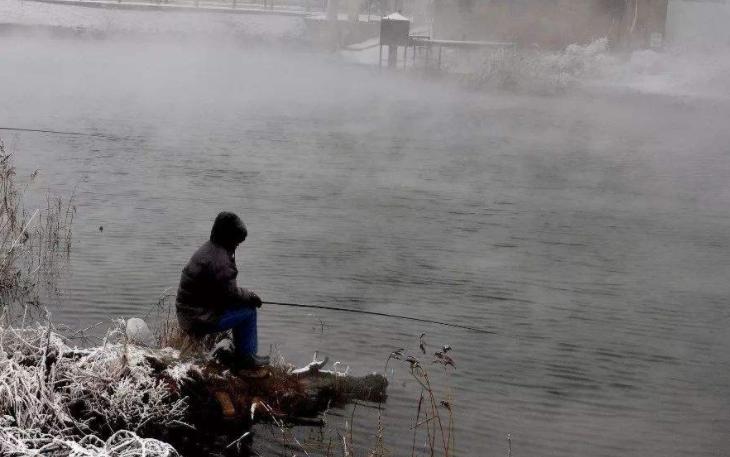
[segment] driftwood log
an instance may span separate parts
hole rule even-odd
[[[324,369],[328,360],[315,360],[306,367],[298,369],[280,365],[251,370],[231,371],[226,362],[231,358],[230,349],[220,349],[211,357],[203,361],[183,362],[171,353],[151,353],[145,358],[160,380],[167,383],[175,397],[187,399],[187,420],[177,428],[162,430],[157,438],[172,444],[184,455],[199,455],[203,448],[206,452],[232,455],[247,454],[244,440],[234,446],[230,446],[257,422],[274,422],[280,424],[316,426],[324,425],[319,415],[330,407],[342,406],[353,401],[382,402],[386,400],[387,379],[378,373],[359,377]],[[182,366],[184,375],[174,380],[168,373],[180,371]]]

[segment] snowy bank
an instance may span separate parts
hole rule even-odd
[[[259,15],[198,14],[193,12],[121,10],[36,2],[19,0],[5,0],[0,3],[0,15],[4,27],[12,26],[13,30],[20,26],[32,30],[71,30],[80,34],[117,36],[122,35],[187,36],[217,38],[223,37],[281,41],[290,41],[302,39],[305,31],[304,20],[298,17]]]

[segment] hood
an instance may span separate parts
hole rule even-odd
[[[230,251],[234,250],[240,243],[244,241],[247,236],[247,230],[242,220],[235,214],[231,212],[220,212],[215,220],[211,232],[210,240],[215,244],[223,247]]]

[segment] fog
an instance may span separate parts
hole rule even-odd
[[[0,128],[50,130],[67,134],[0,130],[22,177],[41,169],[29,190],[29,204],[42,200],[46,192],[75,193],[77,212],[72,256],[61,296],[48,305],[57,320],[80,328],[113,318],[143,315],[165,289],[176,287],[181,267],[208,234],[212,218],[223,208],[240,213],[251,234],[237,254],[241,284],[255,288],[265,300],[295,301],[417,316],[494,330],[493,337],[377,318],[263,308],[260,322],[262,347],[275,346],[293,363],[309,362],[314,350],[350,366],[357,374],[381,369],[389,352],[398,347],[416,348],[421,331],[432,346],[451,344],[458,367],[448,380],[436,377],[437,386],[454,388],[458,455],[504,455],[506,433],[512,433],[514,455],[663,456],[711,456],[728,450],[730,368],[727,297],[730,193],[728,49],[718,44],[683,46],[676,42],[666,50],[617,55],[602,51],[530,52],[527,64],[507,68],[530,83],[519,87],[465,84],[461,78],[427,78],[415,72],[385,72],[347,55],[316,50],[296,42],[303,29],[296,19],[178,15],[64,7],[28,2],[6,2],[0,10],[11,22],[24,25],[3,35],[0,62]],[[385,415],[388,444],[396,455],[408,455],[418,391],[402,366],[393,373]],[[358,412],[355,441],[364,446],[378,426],[372,412]],[[85,27],[81,33],[58,32],[72,24]]]

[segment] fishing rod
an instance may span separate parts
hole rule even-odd
[[[312,305],[296,303],[263,301],[262,303],[268,305],[284,306],[291,307],[328,310],[361,314],[400,319],[433,324],[464,329],[480,333],[489,334],[496,334],[496,332],[474,327],[463,325],[439,321],[400,315],[379,312],[351,309],[338,307],[318,305]]]

